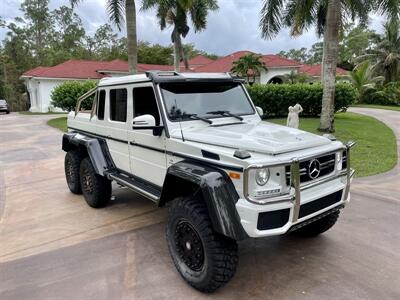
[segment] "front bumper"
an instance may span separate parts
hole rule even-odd
[[[254,203],[248,199],[239,199],[236,204],[236,208],[240,217],[243,228],[250,237],[263,237],[284,234],[308,222],[316,220],[319,216],[323,216],[345,206],[350,200],[350,184],[355,172],[350,167],[350,149],[355,143],[349,143],[346,145],[347,153],[347,168],[335,176],[322,179],[308,184],[300,185],[299,160],[294,158],[291,162],[291,172],[292,176],[290,194],[269,199],[263,204]]]

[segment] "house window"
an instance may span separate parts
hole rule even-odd
[[[98,120],[104,120],[105,102],[106,93],[105,90],[100,90],[99,95],[98,101],[98,105],[97,116]]]
[[[125,89],[111,89],[110,92],[110,119],[114,121],[122,122],[126,122],[127,116],[127,90]]]
[[[152,87],[140,87],[133,89],[134,111],[134,117],[135,117],[147,114],[152,115],[155,119],[157,127],[160,123],[160,117],[157,104],[155,95]]]

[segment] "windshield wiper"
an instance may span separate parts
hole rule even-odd
[[[216,111],[211,111],[206,113],[208,114],[217,115],[228,116],[233,117],[241,121],[243,121],[244,118],[238,115],[232,113],[228,111],[218,110]]]
[[[194,120],[200,120],[209,124],[210,124],[214,123],[210,120],[202,117],[200,117],[196,114],[190,114],[185,113],[178,115],[174,116],[174,118],[175,120],[179,118],[182,119],[182,118],[186,118]]]

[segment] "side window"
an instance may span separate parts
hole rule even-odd
[[[105,102],[106,93],[105,90],[100,90],[98,99],[97,110],[97,116],[98,120],[104,120]]]
[[[125,89],[111,89],[110,92],[110,119],[114,121],[125,122],[126,122],[127,116],[127,90]]]
[[[139,87],[133,89],[134,111],[134,117],[135,117],[147,114],[154,116],[157,127],[160,123],[160,117],[155,96],[154,91],[152,87]]]

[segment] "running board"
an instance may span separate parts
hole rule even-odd
[[[161,190],[157,187],[156,187],[133,175],[129,176],[119,173],[110,173],[108,175],[109,179],[115,180],[118,183],[138,193],[147,198],[148,198],[156,203],[160,200],[161,194]]]

